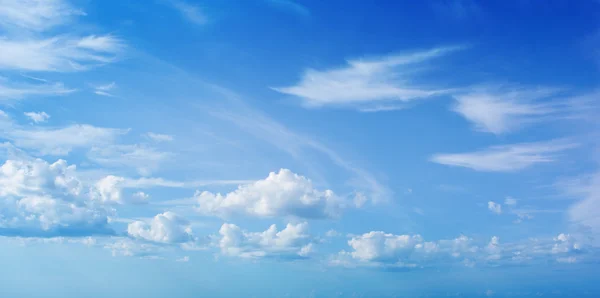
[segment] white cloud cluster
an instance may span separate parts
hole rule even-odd
[[[194,238],[191,228],[188,221],[172,212],[166,212],[161,214],[156,215],[149,223],[144,221],[136,221],[129,224],[127,230],[128,234],[132,237],[148,241],[162,243],[182,243],[192,241]]]
[[[501,214],[502,212],[502,205],[498,203],[492,202],[494,201],[489,201],[488,204],[488,209],[492,212],[496,214]]]
[[[307,106],[318,107],[329,105],[336,106],[359,105],[364,108],[365,104],[389,101],[400,101],[404,102],[446,93],[446,91],[430,89],[408,83],[408,72],[403,72],[402,67],[418,64],[446,54],[460,48],[456,47],[447,47],[407,54],[389,56],[376,59],[349,60],[346,67],[321,71],[312,69],[306,70],[300,82],[295,86],[272,88],[279,92],[300,97]]]
[[[491,147],[480,151],[466,153],[450,154],[437,154],[431,157],[431,161],[445,165],[469,168],[477,171],[490,172],[512,172],[522,170],[537,164],[544,163],[555,162],[557,154],[568,149],[575,148],[577,144],[560,141],[551,141],[549,142],[524,143]]]
[[[311,180],[282,168],[278,173],[271,172],[267,178],[248,184],[239,186],[237,190],[223,195],[219,193],[215,194],[207,191],[196,193],[195,197],[198,203],[198,210],[203,213],[226,217],[233,215],[245,215],[261,217],[292,216],[302,218],[322,218],[335,217],[343,206],[342,201],[330,190],[321,191],[314,188]]]
[[[260,258],[267,257],[290,258],[307,257],[313,252],[314,248],[310,237],[307,233],[308,227],[307,223],[289,224],[280,232],[275,225],[271,225],[266,231],[260,232],[246,232],[236,225],[226,223],[222,225],[219,231],[218,245],[223,255],[247,258]]]
[[[0,226],[0,233],[5,235],[18,236],[46,236],[69,235],[76,236],[100,233],[110,233],[107,220],[108,210],[95,204],[84,195],[82,182],[77,178],[75,165],[68,165],[63,159],[51,164],[39,159],[30,160],[7,160],[0,168]]]

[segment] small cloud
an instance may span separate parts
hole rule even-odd
[[[156,142],[169,142],[174,140],[174,137],[171,135],[149,132],[144,135],[144,136]]]
[[[502,207],[501,205],[496,203],[492,201],[489,201],[488,204],[488,209],[492,212],[496,214],[501,214],[502,212]]]
[[[189,262],[190,259],[189,256],[185,256],[181,258],[179,258],[175,261],[180,262]]]
[[[141,191],[140,191],[138,192],[137,192],[132,195],[134,204],[135,203],[147,203],[148,200],[150,196],[147,194]]]
[[[341,235],[340,233],[333,229],[330,229],[330,230],[326,232],[326,237],[331,237],[329,238],[337,237]]]
[[[200,7],[193,5],[183,1],[175,0],[170,1],[171,6],[177,10],[186,20],[194,24],[199,25],[203,25],[207,23],[208,19]]]
[[[46,122],[50,117],[51,116],[44,112],[25,112],[24,115],[31,119],[33,122],[38,123]]]
[[[517,200],[509,196],[505,198],[504,204],[508,206],[513,206],[517,205]]]
[[[111,82],[111,83],[94,87],[94,93],[98,95],[103,96],[113,97],[114,95],[109,92],[110,91],[116,88],[116,84],[115,82]]]

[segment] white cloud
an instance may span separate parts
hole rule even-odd
[[[501,214],[502,212],[502,206],[499,204],[492,201],[489,201],[488,204],[488,209],[492,212],[496,214]]]
[[[452,166],[465,167],[478,171],[491,172],[512,172],[524,169],[540,163],[547,163],[555,161],[559,152],[576,147],[576,144],[557,141],[549,142],[526,143],[498,146],[494,146],[484,150],[467,153],[451,154],[437,154],[431,157],[431,161],[441,164]]]
[[[147,194],[141,191],[137,191],[139,192],[135,192],[132,196],[134,204],[135,203],[141,204],[142,203],[147,203],[148,200],[150,196]]]
[[[505,205],[510,206],[516,206],[517,204],[517,200],[511,197],[506,197],[504,203]]]
[[[120,256],[131,257],[135,256],[140,257],[155,257],[157,252],[161,248],[151,243],[147,242],[143,242],[128,238],[120,237],[115,237],[110,242],[105,244],[103,248],[110,250],[113,257]]]
[[[461,236],[455,239],[447,240],[441,240],[433,242],[427,242],[419,235],[399,235],[391,234],[380,231],[373,231],[360,235],[354,236],[348,241],[348,245],[353,249],[349,252],[343,251],[333,258],[332,264],[336,265],[351,266],[362,265],[360,266],[409,267],[416,267],[434,261],[442,261],[445,259],[453,260],[467,256],[474,256],[479,251],[478,247],[472,244],[472,239],[465,236]]]
[[[162,162],[166,160],[170,155],[171,153],[159,151],[155,148],[144,145],[134,144],[136,145],[107,145],[100,147],[93,147],[87,155],[90,160],[104,166],[119,168],[135,168],[139,174],[146,176],[157,170]]]
[[[93,198],[100,201],[104,203],[122,203],[122,188],[120,185],[126,180],[122,177],[110,175],[101,179],[95,184],[91,194]]]
[[[449,47],[445,48],[436,48],[431,50],[407,54],[387,56],[375,59],[360,59],[347,61],[347,66],[322,71],[311,69],[306,70],[300,82],[295,86],[272,88],[282,93],[296,96],[302,98],[305,104],[312,107],[319,107],[327,105],[338,106],[350,105],[359,106],[370,103],[396,100],[404,102],[446,93],[447,91],[428,88],[409,83],[410,78],[404,68],[436,58],[458,49],[458,47]]]
[[[114,82],[113,82],[104,85],[94,86],[94,93],[98,95],[111,97],[114,96],[113,94],[108,91],[110,91],[116,88],[116,83]]]
[[[188,21],[194,24],[199,25],[203,25],[208,22],[208,18],[203,12],[200,7],[186,2],[181,0],[169,0],[172,6]]]
[[[226,217],[233,215],[246,215],[260,217],[293,216],[303,218],[320,218],[333,217],[339,214],[339,210],[343,207],[339,198],[330,190],[321,191],[314,188],[310,180],[286,169],[281,169],[278,173],[271,172],[267,178],[250,184],[240,185],[238,189],[224,195],[219,193],[215,194],[207,191],[195,193],[195,197],[198,202],[198,210],[203,213]]]
[[[175,261],[180,262],[189,262],[190,258],[189,256],[185,256],[180,258],[179,258]]]
[[[85,13],[70,6],[67,1],[59,0],[22,0],[18,1],[10,0],[0,0],[0,26],[7,28],[16,27],[34,31],[43,31],[67,22],[74,16],[85,15]]]
[[[171,135],[149,132],[145,134],[145,138],[146,137],[156,142],[169,142],[174,140],[174,137]]]
[[[63,159],[51,164],[39,159],[29,160],[7,160],[0,168],[0,234],[14,236],[79,236],[112,232],[108,227],[108,210],[96,205],[83,194],[83,185],[76,175],[76,166],[67,164]]]
[[[507,133],[517,129],[529,123],[538,122],[548,118],[548,116],[553,115],[560,111],[560,107],[547,102],[541,104],[537,100],[551,96],[558,91],[554,89],[544,88],[526,90],[528,89],[495,90],[492,88],[477,88],[470,93],[466,94],[454,95],[456,99],[456,104],[452,109],[474,124],[477,130],[497,134]]]
[[[62,83],[48,84],[34,84],[18,83],[10,82],[5,79],[0,78],[0,101],[5,100],[16,100],[26,98],[32,96],[57,96],[69,94],[75,91],[75,89],[69,89],[65,87]]]
[[[45,122],[51,117],[47,113],[42,111],[43,112],[25,112],[24,115],[31,119],[33,122],[38,123]]]
[[[132,237],[158,243],[182,243],[194,240],[193,232],[188,221],[172,212],[167,212],[157,215],[148,223],[144,221],[136,221],[129,224],[127,230],[128,234]]]
[[[571,221],[575,223],[583,226],[591,230],[591,232],[597,235],[600,234],[600,171],[589,175],[587,175],[574,180],[570,185],[566,186],[569,193],[580,200],[568,208],[568,214]]]
[[[307,232],[308,226],[306,223],[292,224],[287,224],[283,230],[278,231],[276,225],[271,225],[265,232],[248,232],[244,231],[239,227],[233,224],[226,223],[222,225],[219,231],[220,237],[217,241],[223,255],[247,258],[278,257],[289,258],[306,257],[312,252],[313,248],[311,240]]]
[[[331,229],[327,231],[325,235],[327,236],[325,237],[329,237],[331,238],[340,236],[341,234],[335,230],[333,229]]]
[[[92,35],[85,37],[72,37],[64,36],[41,39],[16,40],[6,39],[0,39],[0,69],[11,70],[44,71],[57,71],[61,72],[86,70],[92,67],[112,62],[116,59],[116,54],[123,49],[124,43],[119,39],[111,35],[99,36]]]

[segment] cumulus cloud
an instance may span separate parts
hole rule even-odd
[[[314,107],[331,106],[356,106],[360,108],[370,107],[369,103],[379,104],[388,101],[399,101],[404,102],[446,93],[447,91],[428,88],[414,84],[409,84],[409,75],[406,68],[440,57],[458,49],[458,47],[446,47],[407,54],[395,55],[371,59],[364,59],[348,60],[346,66],[327,70],[319,70],[309,69],[305,71],[300,81],[295,86],[272,88],[279,92],[299,97],[308,106]]]
[[[148,241],[162,243],[182,243],[192,241],[194,238],[192,230],[188,221],[172,212],[167,212],[156,215],[150,222],[142,221],[136,221],[129,224],[127,230],[128,234],[132,237]]]
[[[548,163],[556,161],[558,153],[576,147],[577,144],[560,141],[551,141],[549,142],[524,143],[491,147],[483,150],[468,153],[446,154],[436,154],[431,157],[431,161],[437,163],[445,165],[469,168],[477,171],[490,172],[512,172],[522,170],[540,163]]]
[[[45,122],[51,117],[45,112],[25,112],[24,115],[31,119],[33,122],[38,123]]]
[[[308,227],[307,223],[287,224],[283,230],[279,231],[275,225],[271,225],[266,231],[260,232],[248,232],[233,224],[226,223],[222,225],[219,231],[218,245],[223,255],[245,258],[259,258],[268,257],[291,258],[306,257],[312,253],[314,248],[310,237],[307,233]]]
[[[95,204],[84,195],[82,182],[77,178],[75,165],[69,165],[63,160],[59,160],[52,164],[40,159],[30,160],[7,160],[0,168],[0,234],[12,236],[57,236],[66,235],[77,236],[112,233],[108,226],[108,218],[109,210]]]
[[[279,172],[271,172],[267,178],[248,184],[239,186],[237,190],[223,195],[219,193],[215,194],[207,191],[195,193],[195,197],[198,202],[198,212],[224,217],[235,215],[245,215],[259,217],[291,216],[302,218],[325,218],[337,216],[343,205],[340,199],[330,190],[321,191],[314,188],[311,180],[282,168]]]
[[[501,214],[502,212],[502,206],[499,204],[492,201],[489,201],[488,204],[488,209],[492,212],[496,214]]]

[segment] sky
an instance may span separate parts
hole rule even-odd
[[[0,0],[0,265],[0,297],[274,297],[599,297],[600,289],[600,2],[591,0],[507,1],[445,0],[412,1],[222,0]]]

